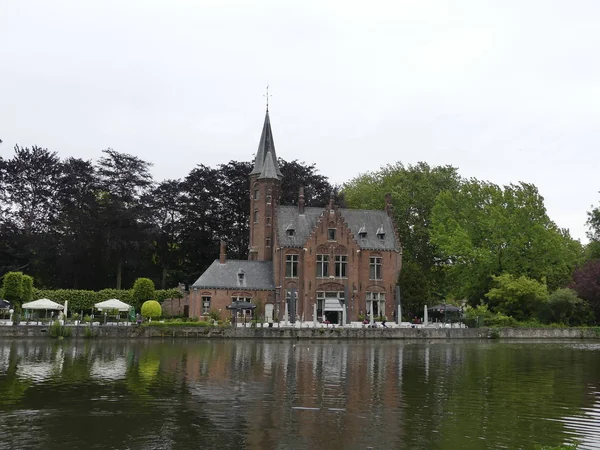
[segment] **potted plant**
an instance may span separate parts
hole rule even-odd
[[[75,325],[79,325],[80,314],[78,313],[73,313],[71,317],[74,322]]]

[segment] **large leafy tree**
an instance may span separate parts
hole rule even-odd
[[[249,162],[231,161],[227,164],[223,164],[218,167],[218,186],[219,190],[217,206],[219,219],[217,233],[218,239],[226,239],[228,256],[233,259],[246,259],[248,254],[249,238],[250,200],[248,175],[254,166]]]
[[[53,232],[52,225],[57,213],[57,194],[60,188],[60,180],[62,172],[62,165],[56,153],[36,146],[30,148],[15,146],[12,158],[0,161],[0,231],[2,235],[0,246],[0,265],[6,270],[19,270],[24,268],[41,280],[52,278],[55,266],[53,259],[55,254],[56,238]]]
[[[218,232],[220,211],[218,203],[219,197],[219,177],[218,170],[204,165],[197,165],[185,178],[181,183],[180,214],[180,227],[181,257],[180,268],[184,280],[192,281],[209,266],[218,255]]]
[[[106,286],[101,262],[104,247],[102,239],[103,231],[100,224],[99,189],[95,170],[92,162],[74,158],[68,158],[62,165],[62,172],[57,200],[57,215],[53,225],[54,230],[58,237],[57,242],[57,269],[55,283],[60,286],[67,286],[77,289],[84,283],[86,287],[101,288]]]
[[[333,188],[325,176],[319,174],[315,164],[309,165],[296,160],[289,162],[279,158],[279,163],[280,169],[283,175],[281,189],[281,197],[280,201],[282,205],[297,205],[299,196],[299,188],[304,186],[305,205],[310,206],[321,207],[327,204],[333,192],[336,197],[336,203],[340,204],[342,200],[337,189]]]
[[[106,259],[115,275],[116,288],[121,289],[124,266],[134,267],[144,250],[148,250],[149,233],[148,219],[149,209],[146,204],[142,201],[153,183],[149,169],[151,164],[132,155],[118,152],[112,149],[103,150],[104,155],[97,163],[98,181],[101,193],[100,208],[101,223],[106,231],[104,237],[106,245]]]
[[[547,303],[549,295],[546,285],[535,280],[522,276],[518,277],[508,274],[492,277],[492,289],[485,295],[488,299],[489,305],[492,310],[514,318],[518,320],[525,320],[536,317],[543,310]]]
[[[600,259],[600,207],[596,207],[589,211],[588,214],[587,224],[589,228],[587,234],[590,241],[589,242],[586,247],[586,256],[590,259]]]
[[[600,207],[596,207],[588,212],[588,217],[587,224],[589,228],[588,232],[588,236],[591,241],[600,242]]]
[[[578,242],[573,240],[566,232],[559,230],[547,216],[542,197],[533,185],[524,183],[502,187],[473,179],[462,184],[458,191],[441,193],[437,198],[432,217],[432,240],[443,253],[451,289],[454,295],[469,299],[472,304],[477,304],[489,290],[493,277],[508,273],[517,276],[525,276],[548,284],[551,289],[563,286],[569,281],[569,275],[583,257],[583,250]]]
[[[449,166],[430,167],[427,163],[421,162],[415,165],[406,166],[401,163],[386,166],[378,171],[361,175],[343,186],[344,200],[349,207],[367,209],[383,209],[385,205],[385,193],[391,193],[394,214],[403,248],[403,269],[400,275],[399,283],[402,293],[402,302],[413,312],[421,311],[422,305],[442,299],[447,292],[443,262],[443,255],[439,248],[431,241],[431,229],[432,211],[439,193],[454,192],[459,188],[461,180],[456,168]]]
[[[159,266],[161,270],[161,288],[166,289],[169,275],[173,273],[177,274],[177,270],[181,259],[181,252],[182,198],[183,194],[180,180],[165,180],[153,189],[147,200],[149,211],[150,220],[153,227],[152,232],[153,252],[153,263]],[[171,286],[179,280],[170,280]]]
[[[570,286],[577,294],[581,298],[588,302],[595,316],[597,322],[600,322],[600,259],[596,259],[587,261],[573,273],[573,280]]]
[[[36,146],[30,148],[17,146],[14,149],[14,155],[12,159],[6,161],[0,166],[2,185],[2,204],[3,214],[10,219],[28,236],[47,230],[56,212],[55,203],[55,198],[59,188],[62,169],[60,160],[56,153]]]

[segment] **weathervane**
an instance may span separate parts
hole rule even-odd
[[[266,90],[266,94],[262,95],[266,98],[266,109],[268,113],[269,103],[269,97],[272,97],[272,95],[269,95],[269,86],[267,83]]]

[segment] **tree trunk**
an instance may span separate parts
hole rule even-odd
[[[117,263],[117,272],[116,285],[116,289],[119,290],[121,289],[122,279],[122,259],[120,256]]]
[[[166,282],[168,269],[167,266],[163,266],[162,274],[161,289],[165,290],[166,288]]]

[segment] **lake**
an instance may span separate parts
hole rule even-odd
[[[34,340],[3,340],[0,344],[0,448],[13,449],[187,449],[191,448],[272,449],[459,449],[530,448],[579,442],[579,449],[600,448],[600,341],[525,342],[505,341],[366,341],[132,340],[128,341],[106,340],[54,341],[38,339]]]

